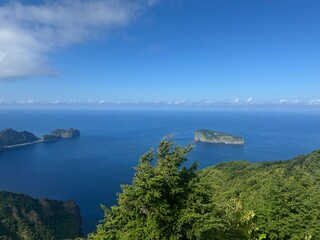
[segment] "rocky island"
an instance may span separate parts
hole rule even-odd
[[[12,148],[27,145],[40,142],[53,142],[58,141],[63,138],[68,139],[70,139],[75,138],[80,136],[80,131],[77,129],[72,128],[68,129],[57,129],[51,132],[51,134],[45,134],[44,136],[40,137],[35,136],[33,133],[25,131],[20,132],[16,131],[11,128],[7,128],[2,131],[0,131],[0,150],[2,150],[8,148]]]
[[[221,143],[226,144],[243,145],[244,143],[244,139],[241,137],[231,135],[224,133],[208,130],[204,129],[200,129],[195,132],[195,138],[194,136],[195,141],[205,142],[210,143]]]
[[[71,128],[69,129],[57,129],[51,132],[51,134],[47,134],[42,137],[42,140],[45,142],[53,142],[58,141],[62,138],[66,139],[70,139],[75,138],[80,136],[80,131],[77,129]]]
[[[19,132],[14,130],[10,128],[7,128],[0,132],[0,149],[7,147],[12,147],[25,145],[40,141],[40,138],[39,138],[32,133],[25,131]]]
[[[63,138],[69,138],[67,139],[78,137],[80,136],[80,131],[77,129],[72,128],[68,129],[58,129],[54,130],[51,134],[52,135]]]

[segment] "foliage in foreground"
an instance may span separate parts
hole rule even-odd
[[[196,163],[188,168],[182,167],[186,160],[185,156],[191,149],[190,145],[185,148],[174,146],[173,142],[165,140],[160,143],[157,153],[151,151],[142,156],[136,170],[132,185],[122,185],[123,192],[118,195],[119,205],[109,209],[104,206],[105,218],[101,225],[97,226],[97,231],[89,236],[89,239],[189,239],[285,239],[303,239],[307,240],[320,239],[320,151],[316,151],[308,155],[303,155],[287,161],[266,162],[253,164],[245,161],[237,161],[221,164],[198,171]]]
[[[110,209],[104,207],[105,217],[103,224],[98,226],[96,233],[90,235],[88,239],[168,239],[172,240],[183,239],[259,239],[263,238],[254,222],[254,212],[244,210],[240,201],[226,201],[222,204],[213,201],[211,182],[202,181],[195,163],[189,168],[182,166],[186,159],[185,155],[191,151],[191,146],[186,147],[174,146],[173,142],[164,139],[160,144],[156,153],[148,152],[141,157],[132,184],[122,186],[122,193],[118,195],[119,206],[114,206]]]
[[[291,160],[251,164],[245,161],[236,161],[227,163],[223,163],[216,166],[204,169],[199,176],[201,181],[209,185],[211,189],[211,201],[218,203],[223,207],[225,202],[235,199],[242,203],[242,207],[244,211],[253,211],[255,215],[254,220],[255,225],[259,227],[260,231],[266,234],[266,239],[320,239],[320,152],[319,150],[307,155],[301,155]]]

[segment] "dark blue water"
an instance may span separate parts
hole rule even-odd
[[[273,112],[269,111],[141,111],[94,110],[89,111],[69,110],[1,110],[0,115],[0,129],[11,127],[17,130],[28,130],[40,136],[57,128],[67,128],[72,127],[80,129],[82,134],[80,138],[71,140],[65,140],[55,143],[42,143],[9,150],[0,154],[0,189],[28,194],[34,197],[42,197],[65,200],[74,199],[80,205],[84,221],[85,230],[89,232],[102,216],[102,212],[99,207],[100,203],[110,206],[116,203],[116,192],[120,192],[120,185],[132,182],[133,168],[138,162],[139,155],[156,146],[163,137],[172,133],[176,142],[184,145],[193,142],[194,131],[200,128],[205,128],[225,132],[245,137],[245,146],[217,145],[197,143],[189,157],[192,161],[197,160],[201,168],[225,161],[244,159],[252,162],[288,159],[300,154],[308,153],[320,147],[320,111]]]

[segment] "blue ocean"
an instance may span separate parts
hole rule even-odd
[[[290,159],[295,156],[308,153],[320,148],[320,110],[283,111],[217,110],[206,111],[190,110],[50,110],[0,110],[0,129],[11,128],[21,131],[26,130],[41,136],[57,128],[76,128],[81,131],[81,135],[78,139],[64,140],[53,143],[40,143],[7,150],[0,154],[0,189],[20,193],[24,193],[37,198],[42,197],[63,200],[73,199],[79,204],[83,218],[83,224],[85,232],[92,231],[103,215],[100,204],[108,206],[116,204],[116,193],[121,190],[120,185],[130,183],[140,155],[152,148],[156,148],[163,137],[170,136],[177,144],[186,145],[193,142],[194,132],[202,128],[214,130],[245,137],[245,146],[240,146],[199,143],[195,143],[193,151],[189,155],[189,164],[198,160],[199,169],[222,162],[234,160],[246,160],[254,162]]]

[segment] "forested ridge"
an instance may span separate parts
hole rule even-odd
[[[246,161],[236,161],[225,163],[199,170],[196,163],[187,168],[183,166],[187,160],[186,156],[193,146],[184,147],[175,146],[173,142],[165,140],[160,143],[157,152],[149,151],[140,158],[132,184],[122,186],[122,192],[118,196],[118,204],[110,209],[103,207],[106,216],[95,233],[89,235],[89,239],[222,239],[320,239],[320,151],[315,151],[307,155],[302,155],[287,161],[262,162],[253,164]]]
[[[220,164],[216,166],[207,168],[200,172],[200,178],[202,183],[210,187],[212,201],[225,208],[227,202],[234,202],[238,207],[240,213],[247,214],[251,211],[254,216],[251,222],[262,233],[266,234],[266,239],[320,239],[320,151],[315,151],[308,155],[302,155],[287,161],[280,161],[251,164],[245,161],[238,161]]]
[[[72,239],[81,236],[82,234],[80,210],[74,201],[58,201],[46,199],[35,199],[23,194],[12,193],[4,191],[0,191],[0,240],[51,240]]]

